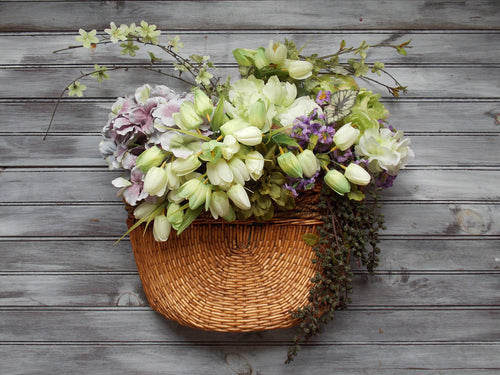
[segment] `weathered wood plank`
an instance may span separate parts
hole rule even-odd
[[[121,198],[116,197],[117,189],[111,185],[111,180],[122,175],[123,171],[110,171],[104,168],[83,170],[75,169],[11,169],[7,168],[0,175],[0,182],[3,186],[0,198],[0,203],[87,202],[118,202]],[[497,169],[487,170],[457,170],[407,169],[401,171],[392,188],[385,190],[382,194],[383,200],[398,201],[402,200],[409,201],[470,200],[481,201],[492,200],[496,201],[500,200],[500,192],[495,185],[500,173]],[[54,189],[54,181],[57,181],[58,189]],[[23,185],[23,189],[18,188]]]
[[[202,32],[172,30],[164,31],[160,41],[164,44],[168,43],[167,36],[179,35],[184,45],[182,53],[187,56],[195,54],[210,55],[213,62],[218,63],[235,62],[231,52],[237,48],[255,48],[268,45],[269,40],[282,40],[286,38],[295,42],[298,48],[308,43],[302,53],[307,54],[316,53],[321,50],[326,56],[330,47],[334,53],[343,38],[349,45],[358,46],[363,40],[372,45],[389,43],[396,45],[411,39],[413,48],[409,49],[406,57],[387,49],[371,49],[368,54],[367,61],[381,60],[386,63],[416,63],[423,64],[450,63],[498,63],[500,56],[498,49],[492,48],[500,35],[496,32],[452,32],[444,33],[396,31],[392,33],[374,32],[367,33],[359,32],[338,32],[327,30],[316,33],[310,31],[298,33],[293,31],[276,33],[267,31],[255,32],[250,31]],[[0,50],[9,52],[0,56],[0,65],[67,64],[91,64],[97,62],[109,64],[150,62],[149,56],[140,50],[135,58],[121,56],[119,45],[102,45],[91,52],[86,48],[73,49],[55,54],[52,52],[77,44],[74,38],[78,33],[78,26],[72,34],[61,35],[56,33],[0,35]],[[157,55],[162,56],[152,47],[147,47]]]
[[[0,147],[3,151],[0,157],[0,167],[102,167],[107,165],[101,158],[97,147],[102,138],[100,135],[49,135],[45,141],[40,134],[7,134],[0,138]],[[415,153],[416,157],[409,165],[416,166],[463,167],[498,167],[500,163],[500,155],[497,151],[500,144],[500,134],[487,134],[479,136],[470,135],[436,134],[430,136],[415,133],[411,137],[411,147]],[[473,159],[470,155],[474,155]]]
[[[46,240],[42,239],[28,240],[23,238],[15,240],[0,240],[1,257],[0,272],[14,272],[18,273],[45,272],[136,272],[136,267],[130,242],[125,239],[114,245],[115,240],[74,240],[70,239],[58,240]],[[392,272],[395,278],[409,272],[424,272],[428,271],[437,272],[475,272],[486,271],[495,272],[500,269],[500,239],[479,240],[461,239],[383,239],[379,245],[381,249],[378,271],[387,273]]]
[[[84,345],[65,344],[7,345],[0,346],[0,352],[4,371],[10,374],[75,373],[75,367],[80,374],[96,373],[103,374],[132,374],[191,375],[197,373],[232,374],[265,374],[288,375],[300,374],[322,375],[334,372],[350,375],[363,373],[372,375],[427,374],[494,374],[500,367],[499,352],[500,344],[487,344],[463,345],[457,344],[375,345],[307,345],[303,347],[297,359],[290,365],[282,364],[286,355],[287,346],[220,345],[196,346],[184,347],[154,344],[101,345],[92,344]]]
[[[500,104],[495,101],[480,102],[474,101],[414,101],[406,99],[398,101],[385,101],[385,105],[390,113],[390,123],[400,130],[415,132],[451,132],[466,133],[475,132],[500,133]],[[51,129],[51,133],[99,133],[106,122],[114,99],[104,99],[100,101],[88,100],[62,102],[59,106]],[[56,102],[19,101],[15,99],[10,102],[0,102],[0,112],[4,121],[0,130],[3,133],[42,133],[46,131],[54,107]]]
[[[500,279],[497,273],[457,274],[408,274],[378,274],[374,276],[360,275],[354,276],[353,287],[352,306],[388,307],[407,306],[415,307],[436,306],[500,306]],[[90,306],[94,307],[127,306],[146,306],[147,302],[142,290],[142,286],[138,275],[126,273],[122,274],[47,274],[39,273],[31,275],[17,274],[0,274],[0,284],[2,288],[0,300],[2,306],[17,306],[21,307],[39,306]]]
[[[408,96],[420,98],[500,98],[500,68],[492,67],[488,68],[480,67],[431,67],[427,66],[417,67],[402,67],[396,66],[391,68],[391,72],[402,84],[410,86]],[[39,68],[35,67],[23,68],[0,68],[0,85],[5,88],[0,93],[0,99],[19,98],[57,98],[64,87],[80,76],[81,71],[92,72],[93,68],[61,67]],[[132,94],[136,88],[145,83],[152,83],[165,84],[179,92],[185,91],[190,88],[182,82],[180,83],[175,79],[142,69],[129,69],[128,73],[122,70],[110,72],[110,80],[100,83],[82,80],[88,83],[86,93],[87,97],[110,98]],[[220,68],[217,74],[224,78],[230,76],[236,79],[240,76],[236,68]],[[381,93],[390,96],[383,88],[376,84],[361,82],[361,86]],[[388,84],[393,84],[383,76],[380,80]]]
[[[0,341],[26,344],[43,342],[60,343],[80,342],[119,343],[153,343],[179,345],[188,342],[198,345],[216,342],[225,344],[245,342],[247,344],[290,343],[296,329],[283,329],[254,333],[225,333],[209,332],[183,327],[176,323],[165,319],[152,310],[136,309],[121,310],[80,310],[74,309],[63,311],[42,308],[31,310],[8,310],[0,311]],[[363,311],[355,309],[337,312],[334,320],[326,326],[324,332],[313,339],[311,343],[387,343],[442,342],[443,338],[449,341],[470,342],[496,341],[500,334],[500,310],[413,310]],[[38,322],[29,329],[24,329],[29,321]]]
[[[162,28],[192,30],[262,29],[267,30],[294,29],[358,30],[385,29],[397,30],[458,29],[498,29],[498,2],[491,0],[480,0],[472,2],[427,2],[423,0],[404,2],[397,0],[389,0],[382,3],[367,1],[337,1],[333,7],[327,0],[317,0],[309,2],[305,13],[303,2],[297,0],[287,1],[266,1],[199,1],[195,2],[151,1],[103,2],[81,1],[34,2],[28,7],[19,2],[9,2],[0,4],[0,31],[74,30],[76,24],[85,29],[108,27],[110,20],[114,20],[117,24],[145,20]]]
[[[0,227],[0,237],[36,237],[43,236],[56,237],[60,236],[109,237],[119,238],[126,230],[125,222],[126,216],[125,209],[119,204],[115,205],[103,204],[101,205],[48,205],[26,206],[9,205],[2,207],[2,214],[10,219]],[[485,235],[492,236],[500,235],[500,204],[435,203],[423,204],[387,202],[381,211],[385,214],[387,229],[382,234],[394,236],[406,235],[413,236],[456,236],[461,237]]]

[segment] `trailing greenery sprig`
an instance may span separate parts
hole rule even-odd
[[[308,236],[305,241],[314,246],[316,256],[315,263],[319,263],[320,270],[312,280],[313,286],[310,291],[309,299],[310,305],[292,312],[292,318],[300,320],[300,328],[293,340],[293,346],[289,348],[286,363],[291,363],[300,349],[300,344],[306,343],[315,335],[321,332],[323,325],[334,319],[335,311],[346,309],[350,301],[350,296],[352,289],[352,277],[351,264],[354,259],[372,274],[378,263],[378,255],[380,251],[377,245],[379,241],[378,234],[380,229],[385,229],[383,215],[377,211],[379,198],[378,189],[372,184],[369,190],[372,200],[357,201],[348,199],[334,194],[328,188],[323,188],[319,207],[325,212],[324,225],[318,228],[318,235],[314,237]]]

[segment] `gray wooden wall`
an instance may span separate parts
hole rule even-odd
[[[500,369],[500,152],[500,3],[496,1],[367,1],[270,1],[0,1],[0,374],[324,374],[494,374]],[[414,41],[406,59],[387,50],[376,51],[369,59],[385,61],[394,75],[410,88],[409,93],[397,102],[386,94],[384,101],[391,112],[391,123],[411,136],[416,158],[384,197],[388,229],[383,233],[381,263],[376,277],[357,272],[351,309],[340,313],[321,335],[304,348],[292,366],[282,364],[294,330],[244,334],[216,334],[185,328],[166,320],[150,310],[141,288],[129,241],[125,240],[113,247],[113,243],[125,230],[125,212],[109,181],[120,173],[110,173],[98,153],[99,131],[106,121],[108,108],[116,96],[123,95],[144,82],[158,82],[162,77],[142,71],[113,74],[112,80],[100,86],[90,84],[86,99],[64,99],[49,137],[42,141],[58,92],[82,71],[98,63],[137,63],[146,61],[144,57],[130,61],[107,48],[91,53],[81,49],[55,54],[51,51],[73,44],[77,29],[106,28],[112,19],[118,24],[143,20],[156,24],[169,35],[180,35],[188,51],[211,55],[223,75],[237,75],[230,51],[237,47],[255,48],[271,39],[293,38],[300,46],[313,36],[308,52],[331,45],[333,50],[343,38],[355,45],[365,38],[369,43]],[[165,82],[180,90],[177,82]]]

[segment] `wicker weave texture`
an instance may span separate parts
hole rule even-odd
[[[318,267],[311,262],[314,255],[312,248],[303,241],[302,236],[307,233],[315,233],[320,222],[315,219],[279,219],[268,223],[222,223],[218,221],[196,221],[178,237],[174,233],[167,242],[161,243],[155,241],[150,227],[144,235],[144,226],[134,229],[130,236],[139,273],[145,293],[152,308],[166,317],[183,325],[212,331],[235,332],[257,331],[290,327],[297,323],[290,315],[291,311],[308,304],[309,289],[313,286],[310,281]],[[129,228],[134,222],[131,216],[128,221]]]

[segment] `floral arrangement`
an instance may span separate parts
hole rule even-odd
[[[296,198],[315,187],[323,186],[321,206],[325,212],[325,223],[318,235],[303,238],[314,247],[323,272],[315,278],[310,298],[312,306],[293,312],[301,321],[302,333],[295,338],[296,346],[290,349],[288,361],[297,353],[298,343],[308,339],[320,329],[320,325],[333,317],[333,311],[346,306],[350,289],[350,257],[355,257],[372,271],[377,261],[378,229],[383,227],[383,219],[376,209],[379,190],[391,186],[399,171],[413,156],[409,139],[388,124],[388,111],[380,101],[381,95],[360,87],[355,79],[379,82],[368,75],[387,75],[394,84],[379,83],[395,96],[405,90],[380,62],[367,63],[367,51],[373,47],[389,47],[404,55],[409,44],[369,46],[365,41],[358,47],[347,47],[343,40],[336,52],[323,56],[316,54],[304,56],[292,41],[276,42],[271,40],[268,45],[252,49],[239,48],[233,51],[241,78],[223,82],[212,74],[216,69],[208,56],[194,55],[183,57],[179,52],[182,47],[179,37],[169,37],[166,44],[160,44],[161,31],[143,21],[138,25],[110,25],[98,39],[96,30],[81,33],[76,38],[83,47],[92,49],[104,44],[119,44],[123,55],[135,56],[139,46],[150,46],[158,49],[173,60],[166,71],[164,60],[149,52],[151,64],[144,68],[191,84],[192,91],[178,94],[165,85],[142,85],[132,95],[119,98],[112,106],[99,148],[110,169],[124,169],[124,175],[111,181],[128,206],[135,207],[136,225],[152,223],[156,241],[167,241],[174,231],[179,235],[202,213],[227,221],[253,219],[263,221],[271,219],[276,211],[294,210]],[[79,80],[90,75],[100,81],[109,78],[108,72],[126,67],[95,65],[93,72],[83,73],[61,92],[81,96],[86,87]],[[345,54],[351,57],[341,62]]]

